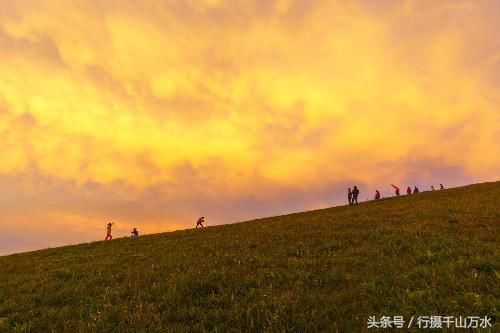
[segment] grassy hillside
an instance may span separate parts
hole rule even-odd
[[[368,316],[401,315],[407,318],[420,315],[465,316],[498,316],[500,293],[499,214],[500,182],[496,182],[368,202],[352,207],[346,206],[257,220],[243,223],[153,235],[136,239],[120,239],[0,257],[0,316],[3,322],[3,331],[61,332],[188,331],[294,331],[298,332],[337,331],[347,332],[366,330]]]

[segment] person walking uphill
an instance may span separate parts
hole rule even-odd
[[[200,217],[197,221],[196,228],[198,228],[198,226],[201,226],[202,229],[204,227],[202,223],[204,223],[204,217]]]
[[[112,229],[112,225],[115,223],[108,223],[107,228],[107,234],[105,240],[112,240],[112,233],[111,235]]]
[[[353,190],[352,191],[352,204],[356,203],[357,206],[358,203],[358,196],[360,192],[358,188],[356,187],[358,186],[354,186]]]
[[[351,188],[348,188],[348,199],[349,205],[352,205],[352,193]]]
[[[397,196],[401,195],[400,194],[400,188],[392,184],[391,185],[395,190],[396,197]]]

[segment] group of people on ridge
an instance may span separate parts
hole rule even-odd
[[[355,185],[352,190],[348,187],[348,199],[349,205],[358,204],[359,189]],[[408,186],[406,190],[407,195],[415,194],[419,193],[419,188],[416,186],[414,186],[413,192],[410,186]],[[397,186],[393,184],[390,185],[395,189],[395,194],[396,196],[400,196],[400,188]],[[381,193],[377,190],[376,189],[374,199],[377,200],[381,198]],[[441,183],[439,187],[442,191],[444,188],[443,184],[442,185]],[[434,191],[435,189],[433,185],[431,185],[431,191]]]
[[[107,234],[105,238],[105,241],[110,240],[112,240],[112,226],[115,224],[110,222],[110,223],[107,224]],[[204,227],[203,224],[205,221],[203,216],[197,220],[196,228],[198,228],[200,226],[202,228]],[[134,227],[132,231],[131,232],[131,237],[133,238],[137,238],[139,235],[138,229]]]
[[[348,187],[348,201],[350,205],[358,204],[358,197],[360,192],[356,185],[352,189]],[[104,240],[112,240],[112,235],[111,231],[114,223],[107,223],[107,234]],[[414,186],[413,192],[409,185],[406,190],[407,195],[416,194],[420,192],[417,186]],[[203,228],[204,219],[204,215],[197,220],[196,226],[196,230],[199,227]],[[400,188],[392,183],[391,185],[395,190],[395,195],[400,197]],[[131,235],[132,238],[137,238],[139,235],[137,228],[133,228]],[[377,200],[381,198],[380,192],[376,189],[374,199]],[[440,189],[443,190],[444,188],[443,184],[440,184]],[[434,191],[435,189],[433,185],[431,185],[431,190]]]
[[[350,205],[358,204],[358,197],[360,192],[356,185],[352,189],[348,187],[348,201]],[[104,240],[112,240],[112,226],[115,224],[111,222],[107,224],[107,234]],[[205,217],[203,216],[197,220],[196,226],[196,230],[199,227],[204,228],[203,224],[205,221]],[[415,186],[413,192],[409,186],[407,189],[407,195],[414,193],[415,194],[420,192],[417,186]],[[139,235],[137,228],[133,228],[131,232],[131,237],[136,239]],[[392,184],[390,186],[394,187],[396,196],[400,196],[400,188]],[[376,189],[374,199],[377,200],[381,198],[380,192]],[[444,189],[443,185],[440,183],[440,189]],[[434,187],[432,185],[430,189],[434,191]]]

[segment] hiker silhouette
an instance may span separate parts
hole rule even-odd
[[[352,192],[352,203],[353,205],[355,203],[357,206],[358,202],[358,196],[360,192],[358,188],[356,187],[358,186],[354,186]]]
[[[396,186],[393,184],[390,185],[395,189],[395,193],[397,197],[398,196],[400,195],[400,188]]]
[[[419,190],[417,186],[415,186],[413,192],[413,194],[415,194],[419,193]]]
[[[202,223],[206,222],[204,221],[204,217],[203,216],[201,217],[197,220],[196,228],[198,228],[200,226],[202,228],[204,227]]]
[[[105,240],[112,240],[112,236],[111,231],[112,233],[112,227],[114,223],[108,223],[107,226],[107,234],[105,238]]]
[[[380,199],[381,195],[380,197],[380,192],[377,190],[376,190],[374,199],[376,200]]]
[[[349,205],[352,205],[352,193],[351,188],[348,188],[348,199]]]

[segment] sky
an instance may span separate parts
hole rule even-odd
[[[107,221],[114,221],[114,237],[128,236],[133,227],[146,234],[194,227],[197,217],[205,215],[207,226],[345,204],[347,187],[358,184],[361,200],[371,199],[376,188],[385,196],[392,196],[391,182],[402,187],[418,185],[423,191],[442,182],[446,187],[500,180],[500,0],[391,1],[227,0],[24,0],[0,2],[0,254],[104,239]]]

